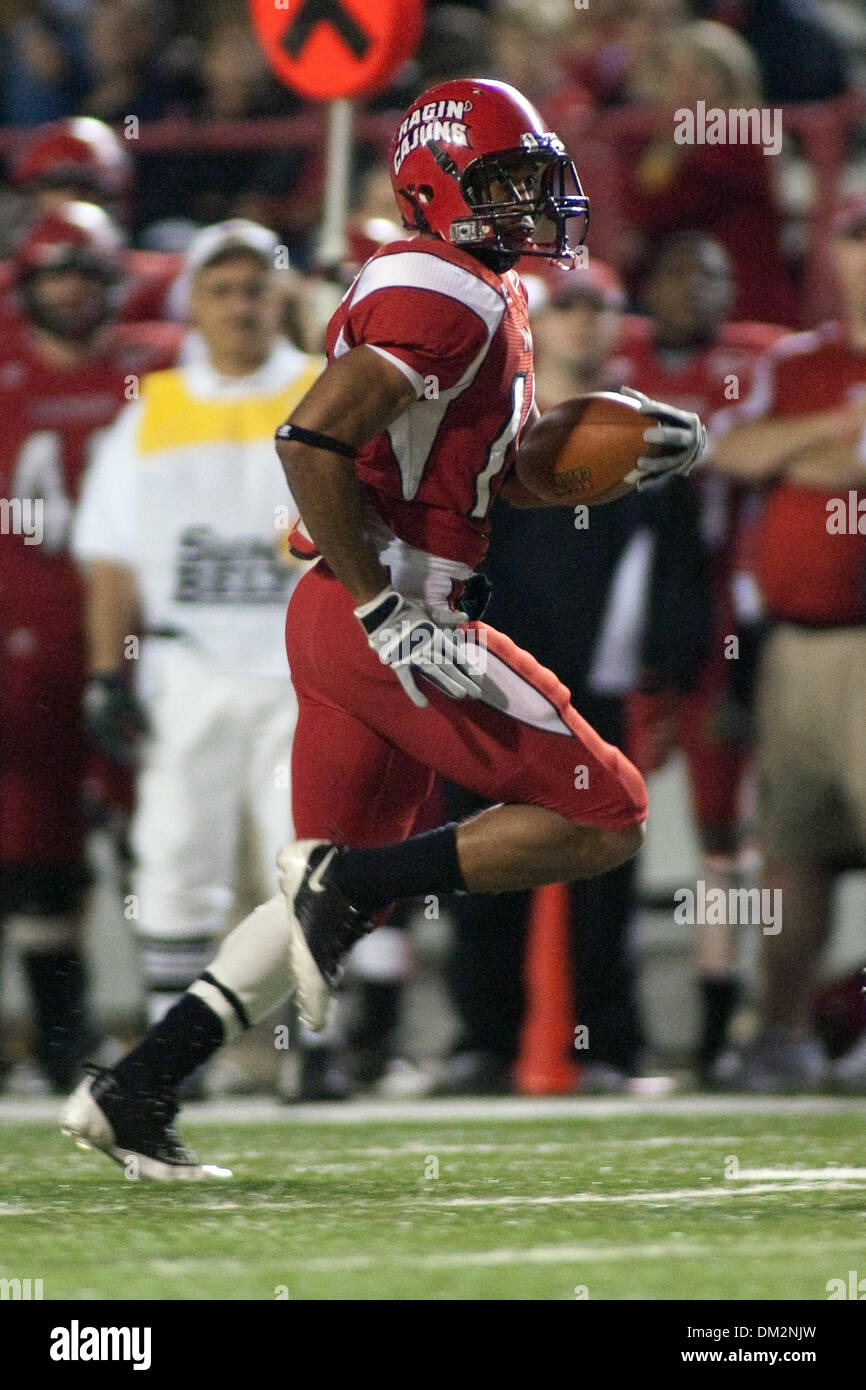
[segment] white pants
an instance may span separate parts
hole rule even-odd
[[[137,865],[133,880],[135,913],[149,988],[167,1003],[208,966],[221,933],[253,904],[272,897],[276,886],[275,855],[292,836],[289,758],[298,709],[290,678],[215,673],[203,659],[183,644],[160,640],[152,664],[154,689],[149,705],[152,730],[138,784],[138,802],[131,838]]]

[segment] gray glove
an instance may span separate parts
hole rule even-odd
[[[429,702],[416,682],[420,674],[438,689],[452,698],[478,697],[481,693],[477,670],[473,672],[473,662],[467,658],[464,640],[434,619],[422,602],[406,599],[390,585],[374,598],[354,611],[366,634],[368,642],[383,663],[393,669],[408,696],[417,707],[425,707]],[[465,615],[455,615],[455,624],[465,622]]]
[[[687,474],[706,451],[707,443],[706,430],[696,414],[651,399],[639,390],[626,386],[621,389],[621,394],[632,397],[640,403],[640,413],[657,418],[656,422],[643,433],[645,443],[664,447],[665,453],[658,457],[642,456],[637,461],[637,468],[644,475],[637,484],[638,490],[646,484],[666,477]]]

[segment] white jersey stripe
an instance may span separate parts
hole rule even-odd
[[[493,338],[493,333],[489,331],[485,342],[458,382],[432,399],[423,399],[410,405],[387,429],[401,474],[403,496],[408,500],[416,497],[427,463],[445,414],[452,402],[471,386],[486,356]]]
[[[490,506],[490,489],[492,480],[503,468],[508,448],[518,433],[523,412],[526,389],[526,375],[522,374],[515,377],[512,389],[512,410],[508,421],[500,434],[491,445],[486,466],[478,475],[476,481],[476,501],[471,513],[473,517],[485,518]]]
[[[418,397],[424,393],[425,387],[425,378],[407,363],[396,355],[377,345],[371,344],[365,344],[368,348],[384,359],[390,362],[404,374],[413,386]],[[334,357],[341,355],[335,346]],[[348,350],[343,338],[344,352]]]
[[[419,288],[443,294],[465,305],[482,319],[491,335],[499,324],[505,309],[505,300],[502,294],[472,272],[436,256],[422,252],[400,252],[373,258],[363,269],[356,280],[350,303],[354,306],[371,293],[387,288]]]
[[[419,400],[409,406],[388,428],[392,449],[400,471],[403,497],[409,501],[417,495],[427,463],[445,414],[452,402],[471,385],[479,371],[506,310],[507,301],[504,294],[467,269],[423,251],[406,251],[375,257],[364,266],[349,293],[349,311],[367,296],[380,290],[420,288],[462,303],[479,317],[487,329],[485,342],[458,382],[428,399],[423,398],[426,386],[425,378],[386,349],[372,344],[366,344],[402,370],[415,387]],[[336,359],[349,349],[342,329],[332,353]]]
[[[507,664],[498,654],[479,643],[479,659],[478,672],[481,689],[480,702],[500,711],[520,722],[546,733],[575,738],[574,733],[549,698],[526,678]]]
[[[774,406],[775,368],[781,361],[816,351],[824,342],[832,341],[837,334],[836,324],[828,323],[807,331],[790,334],[780,339],[761,354],[756,363],[749,395],[737,404],[724,407],[715,412],[707,423],[711,443],[736,426],[765,418],[771,414]]]

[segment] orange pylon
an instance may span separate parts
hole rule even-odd
[[[535,890],[531,906],[525,966],[527,1005],[516,1072],[517,1088],[524,1094],[560,1094],[574,1091],[579,1077],[579,1068],[573,1057],[575,1030],[575,1012],[572,992],[569,935],[570,904],[568,886],[554,883]]]

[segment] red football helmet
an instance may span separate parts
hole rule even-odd
[[[439,84],[422,94],[409,108],[392,141],[389,156],[392,184],[405,227],[434,234],[467,249],[487,249],[502,256],[533,255],[558,259],[570,256],[586,237],[590,202],[583,192],[573,163],[557,136],[547,130],[539,113],[516,89],[502,82],[478,79],[460,79]],[[569,243],[567,220],[580,216],[580,236]]]
[[[117,197],[127,190],[131,181],[131,161],[121,141],[114,131],[102,121],[89,117],[75,117],[44,125],[27,139],[13,163],[11,180],[20,187],[55,187],[67,185],[87,190],[101,197]]]
[[[102,208],[90,203],[74,202],[64,206],[62,212],[51,213],[39,218],[28,228],[14,252],[13,261],[18,282],[26,281],[41,271],[77,269],[97,274],[108,282],[115,282],[122,273],[124,238],[117,225]]]
[[[377,217],[370,217],[360,224],[350,224],[346,229],[346,253],[341,264],[341,272],[348,285],[368,259],[383,247],[402,238],[402,229],[393,220]]]

